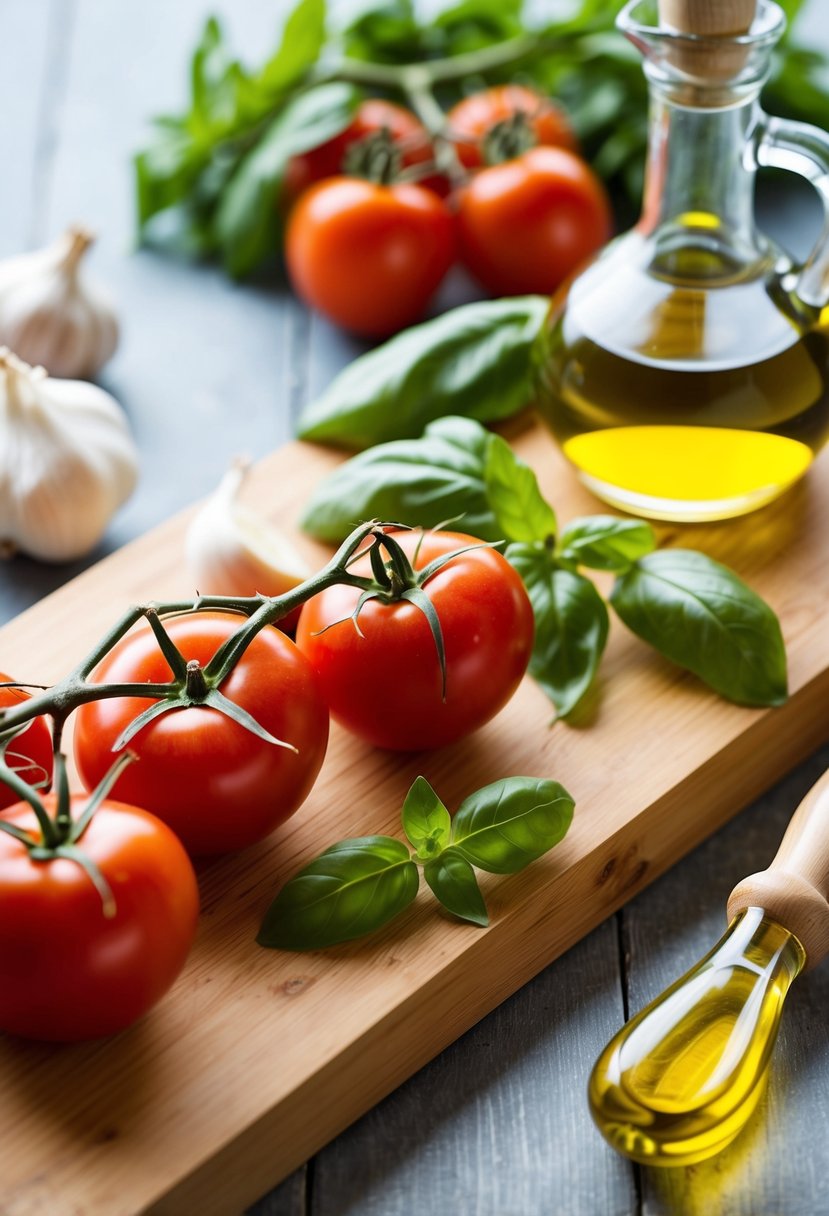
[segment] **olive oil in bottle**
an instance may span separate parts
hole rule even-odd
[[[725,1148],[745,1125],[763,1093],[784,999],[791,983],[803,966],[805,955],[797,939],[754,907],[738,918],[716,948],[656,1002],[644,1009],[604,1051],[594,1067],[589,1086],[590,1110],[601,1131],[614,1148],[637,1161],[653,1165],[690,1165]]]
[[[804,474],[829,435],[829,331],[821,325],[829,302],[829,246],[825,238],[803,267],[797,267],[755,227],[754,186],[757,167],[770,164],[807,175],[819,184],[829,178],[829,136],[813,128],[764,115],[757,99],[786,19],[773,0],[741,1],[743,26],[735,25],[734,0],[714,5],[696,0],[659,0],[663,24],[652,22],[657,7],[647,0],[631,0],[619,16],[618,25],[644,54],[651,101],[648,159],[643,212],[637,227],[615,241],[555,299],[539,348],[539,409],[586,486],[616,507],[669,520],[707,520],[742,514],[773,499]]]
[[[785,299],[774,271],[752,268],[752,278],[729,266],[727,258],[693,244],[673,251],[645,272],[631,260],[630,237],[622,258],[613,248],[576,281],[563,308],[553,306],[543,344],[539,408],[585,484],[606,501],[634,513],[678,520],[702,520],[742,514],[775,498],[805,472],[829,435],[829,340],[819,328],[807,329]]]

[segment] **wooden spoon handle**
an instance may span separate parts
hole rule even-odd
[[[727,903],[729,920],[749,907],[760,907],[773,919],[796,936],[806,952],[808,967],[813,967],[829,953],[829,771],[812,788],[800,804],[791,820],[777,854],[768,869],[742,880],[732,892]]]

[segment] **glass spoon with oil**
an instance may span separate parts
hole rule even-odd
[[[722,939],[696,966],[635,1017],[608,1044],[593,1069],[588,1090],[591,1112],[602,1134],[617,1151],[646,1165],[691,1165],[725,1148],[746,1124],[763,1092],[785,997],[793,980],[802,970],[817,965],[829,952],[829,776],[827,772],[805,797],[792,819],[770,868],[741,881],[728,900],[729,927]]]

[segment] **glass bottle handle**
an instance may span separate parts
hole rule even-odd
[[[808,124],[775,117],[766,117],[756,152],[757,164],[793,172],[809,180],[822,198],[825,216],[823,230],[817,244],[801,268],[795,287],[796,295],[808,306],[821,310],[829,304],[829,134],[817,127]]]

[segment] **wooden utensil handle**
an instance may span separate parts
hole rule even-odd
[[[777,854],[768,869],[742,880],[732,892],[728,902],[729,920],[748,907],[761,907],[772,918],[796,936],[806,951],[807,967],[816,966],[829,952],[829,771],[812,788],[800,804],[791,820]]]

